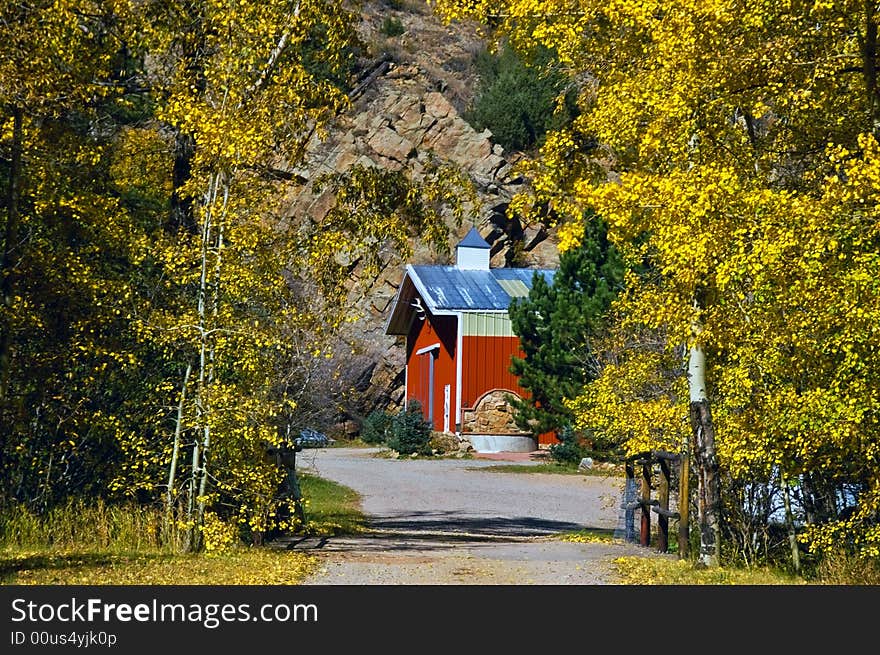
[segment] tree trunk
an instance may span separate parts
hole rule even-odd
[[[228,201],[228,186],[224,186],[223,210],[217,231],[217,240],[215,248],[215,274],[212,305],[212,317],[216,320],[218,315],[220,302],[221,256],[223,245],[223,220],[225,213],[225,208]],[[211,441],[210,424],[206,422],[204,428],[204,435],[202,449],[202,468],[200,474],[198,511],[196,520],[200,527],[203,523],[206,506],[205,497],[207,489],[207,471],[206,458],[209,451]],[[211,342],[208,352],[208,369],[206,382],[208,386],[213,384],[215,376],[215,348]]]
[[[283,498],[292,497],[294,501],[294,513],[299,522],[297,528],[304,530],[306,526],[306,518],[302,493],[296,467],[296,455],[300,448],[291,437],[291,425],[288,420],[286,436],[278,452],[282,454],[277,463],[283,466],[286,471],[286,480],[281,494]]]
[[[193,198],[182,190],[192,177],[192,165],[197,149],[197,144],[193,135],[184,133],[178,128],[174,128],[174,157],[172,169],[172,184],[169,228],[173,232],[182,229],[193,235],[197,234],[198,229]],[[180,58],[187,78],[192,81],[194,91],[200,97],[204,97],[207,87],[203,61],[206,51],[206,37],[203,31],[205,22],[203,1],[184,0],[181,7],[186,14],[188,24],[196,32],[182,35],[182,50]]]
[[[12,317],[14,300],[13,287],[14,270],[18,259],[18,238],[20,217],[19,210],[22,170],[23,111],[15,106],[12,110],[13,124],[11,162],[6,202],[7,208],[7,216],[2,255],[0,262],[0,293],[2,304],[0,319],[0,401],[5,401],[7,397],[11,370],[10,354],[12,338]]]
[[[306,516],[304,510],[304,502],[301,489],[299,482],[295,464],[295,453],[294,456],[294,464],[293,468],[290,472],[289,482],[294,500],[295,504],[295,514],[299,521],[299,527],[305,531],[306,525]]]
[[[165,512],[164,527],[166,542],[170,540],[171,530],[172,510],[174,499],[174,488],[176,477],[180,446],[186,391],[192,368],[191,362],[186,369],[179,399],[175,428],[171,461],[169,465],[169,472],[165,502]]]
[[[202,545],[201,519],[196,516],[197,509],[201,512],[204,504],[196,496],[203,493],[203,477],[207,475],[205,463],[206,449],[210,439],[208,423],[208,397],[206,383],[206,353],[208,334],[206,322],[207,275],[213,227],[212,223],[211,200],[216,192],[217,177],[211,175],[199,227],[197,222],[195,198],[183,189],[192,179],[192,167],[198,145],[193,135],[184,133],[179,128],[175,128],[174,158],[172,170],[172,188],[169,226],[172,231],[183,229],[195,235],[201,227],[200,262],[200,275],[197,301],[199,352],[195,390],[195,404],[194,439],[191,468],[188,483],[186,516],[188,527],[186,551],[198,551]],[[192,81],[195,96],[203,97],[207,88],[203,59],[206,51],[205,46],[203,3],[190,0],[184,0],[181,7],[195,32],[182,35],[182,51],[180,57],[187,78]]]
[[[701,346],[695,345],[690,348],[688,373],[690,398],[690,418],[693,440],[693,450],[698,482],[698,518],[700,533],[700,544],[699,561],[706,566],[714,567],[720,565],[720,484],[715,446],[715,436],[710,407],[706,391],[705,364],[705,354]]]
[[[678,507],[679,511],[678,540],[678,559],[683,560],[688,559],[690,551],[690,460],[688,440],[686,437],[683,441],[680,463],[679,474]]]
[[[800,573],[800,564],[799,551],[790,500],[790,490],[787,482],[783,477],[782,481],[785,518],[792,558],[792,562],[795,573]]]
[[[865,16],[864,33],[861,37],[860,41],[862,61],[862,72],[866,89],[867,101],[872,121],[872,132],[876,138],[880,138],[880,87],[878,87],[877,55],[878,49],[878,29],[875,11],[875,3],[871,0],[865,0],[864,5],[864,12]]]
[[[208,272],[212,235],[212,223],[211,200],[214,195],[217,182],[216,176],[211,176],[207,193],[202,224],[200,254],[200,273],[197,304],[199,347],[198,374],[196,388],[196,433],[202,435],[196,437],[193,449],[192,469],[190,473],[187,520],[190,526],[190,535],[188,541],[188,550],[192,551],[199,550],[201,543],[201,522],[204,512],[204,503],[198,499],[196,494],[203,495],[204,487],[204,479],[207,474],[204,449],[210,445],[210,430],[208,418],[208,367],[209,335],[207,320]]]
[[[172,184],[169,231],[173,233],[182,230],[194,235],[197,230],[194,216],[192,199],[181,190],[191,177],[192,162],[195,152],[195,142],[192,136],[178,132],[175,136],[174,151],[174,157],[172,169]]]
[[[837,519],[838,514],[836,499],[836,491],[833,484],[823,480],[822,476],[804,472],[801,482],[802,499],[808,523],[823,523]]]

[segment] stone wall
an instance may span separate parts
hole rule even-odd
[[[515,423],[513,416],[513,409],[506,399],[512,392],[504,390],[494,390],[483,396],[473,409],[463,408],[463,419],[462,432],[477,434],[524,434]]]

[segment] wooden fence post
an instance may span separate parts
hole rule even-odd
[[[661,474],[658,486],[658,499],[660,512],[658,512],[658,551],[662,553],[668,552],[668,531],[669,501],[670,471],[669,465],[666,459],[662,458],[659,461]]]
[[[680,560],[687,559],[689,555],[689,459],[687,447],[684,447],[680,457],[680,466],[678,502],[679,516],[678,539],[678,557]]]
[[[650,515],[650,492],[651,462],[650,458],[642,459],[641,502],[640,546],[650,546],[650,526],[651,522]]]
[[[635,491],[634,468],[630,460],[625,461],[626,480],[624,494],[625,526],[625,538],[628,543],[635,542],[634,511]]]

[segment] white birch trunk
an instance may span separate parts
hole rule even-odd
[[[209,445],[210,433],[208,414],[208,348],[209,332],[207,324],[208,271],[212,237],[212,206],[217,193],[218,175],[214,174],[210,177],[209,186],[205,197],[200,254],[200,273],[197,306],[199,345],[198,375],[196,389],[196,432],[202,432],[202,439],[196,438],[193,448],[192,465],[190,474],[187,517],[190,528],[187,550],[194,551],[201,547],[201,522],[204,504],[196,495],[203,493],[203,479],[207,474],[203,448]]]
[[[221,266],[222,251],[224,243],[224,226],[225,214],[229,196],[228,179],[223,184],[223,200],[220,218],[218,222],[217,232],[212,307],[211,314],[215,324],[218,317],[220,300]],[[203,525],[206,506],[205,498],[207,490],[207,483],[208,473],[206,460],[211,442],[211,435],[209,421],[204,424],[202,451],[202,465],[200,473],[198,500],[197,525]],[[212,342],[208,350],[208,367],[206,383],[209,387],[215,380],[215,349]],[[215,200],[217,189],[215,185]]]
[[[164,525],[166,540],[170,538],[172,511],[174,496],[173,492],[176,478],[179,455],[186,391],[192,369],[192,364],[188,363],[185,373],[180,395],[176,420],[172,455],[170,463],[165,502],[165,518]]]
[[[792,559],[792,563],[795,573],[800,574],[800,563],[799,550],[790,499],[790,490],[789,485],[783,476],[781,481],[783,492],[785,519]]]
[[[693,451],[698,477],[698,518],[700,533],[700,543],[699,562],[708,567],[720,566],[720,484],[715,446],[715,435],[707,392],[705,352],[697,340],[703,327],[698,323],[693,325],[694,342],[689,350],[688,374],[691,424],[693,440]]]

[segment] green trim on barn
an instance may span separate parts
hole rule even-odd
[[[489,312],[467,312],[462,314],[462,332],[463,336],[505,337],[514,337],[516,336],[512,329],[512,324],[509,315],[505,313]]]

